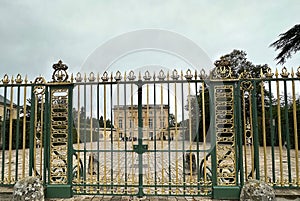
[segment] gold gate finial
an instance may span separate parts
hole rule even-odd
[[[212,72],[212,78],[215,79],[231,79],[233,78],[233,74],[231,65],[230,61],[223,56],[220,59],[215,62],[215,67]]]
[[[53,75],[52,73],[52,78],[53,82],[66,82],[68,78],[68,75],[66,71],[68,68],[69,67],[65,64],[60,60],[59,60],[57,64],[53,64],[53,66],[52,66],[54,70]]]

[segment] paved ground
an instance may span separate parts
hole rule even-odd
[[[183,152],[190,148],[188,143],[184,144],[179,141],[177,145],[173,140],[169,145],[168,142],[157,141],[155,145],[153,141],[149,141],[149,145],[148,150],[154,150],[154,145],[156,146],[157,152],[146,152],[143,156],[144,184],[148,183],[153,184],[156,179],[158,184],[167,186],[170,181],[173,185],[177,183],[182,184],[184,177],[189,179],[189,175],[183,175]],[[138,177],[138,155],[133,152],[124,152],[125,142],[120,142],[116,141],[112,146],[109,141],[105,146],[102,141],[99,145],[100,149],[104,149],[108,151],[105,155],[104,152],[100,152],[100,161],[99,181],[96,177],[99,175],[87,174],[86,183],[97,184],[103,184],[107,181],[111,181],[111,175],[115,184],[124,184],[126,178],[128,183],[137,185]],[[281,172],[284,178],[284,182],[287,181],[287,153],[285,149],[282,153],[282,170],[280,170],[279,161],[279,150],[275,147],[275,171],[276,183],[280,181]],[[120,200],[139,200],[136,198],[130,197],[86,196],[76,196],[72,198],[64,200]],[[16,154],[13,150],[10,170],[14,172],[18,166],[18,176],[21,177],[22,169],[22,153],[20,149],[18,156],[18,162],[16,162]],[[142,199],[145,200],[204,200],[212,200],[208,198],[176,197],[151,197]],[[268,160],[266,160],[268,178],[272,178],[272,170],[271,149],[269,146],[266,151]],[[248,173],[251,171],[251,150],[249,146],[247,148],[244,160],[247,159],[247,163],[244,163],[244,168],[246,165]],[[296,181],[295,162],[296,160],[294,150],[291,150],[291,166],[292,180]],[[38,161],[43,161],[39,156],[43,156],[42,149],[36,149],[37,161],[36,166],[38,171],[44,166]],[[264,157],[262,147],[260,149],[260,163],[261,167],[260,172],[261,178],[264,178]],[[84,146],[91,150],[97,150],[98,144],[94,142],[79,145],[81,150]],[[281,197],[288,197],[296,200],[299,193],[294,195],[290,191],[282,193]],[[26,169],[25,176],[28,175],[28,168],[29,152],[25,150]],[[1,194],[0,190],[0,200],[10,200],[12,195],[6,194]],[[89,169],[89,158],[90,152],[86,153],[86,169],[87,173]],[[8,169],[7,155],[6,155],[4,174],[7,177]],[[132,150],[133,142],[127,142],[127,150]],[[172,152],[169,154],[168,150],[182,150],[182,152]],[[204,158],[204,152],[200,152],[200,158]],[[152,192],[153,188],[144,189],[146,193],[148,190]],[[196,145],[192,145],[192,149],[197,150]],[[11,174],[13,183],[15,173]],[[124,189],[119,188],[121,196]],[[137,187],[131,192],[136,194]],[[210,160],[208,160],[206,165],[210,166]],[[118,150],[111,154],[110,150]],[[195,180],[185,180],[189,182],[195,182]],[[158,188],[159,192],[164,190],[162,188]],[[0,154],[0,162],[2,159],[2,154]],[[60,199],[47,199],[50,201]],[[84,155],[81,152],[81,160]],[[74,161],[73,165],[77,165],[76,161]],[[98,189],[98,191],[103,191],[103,189]],[[1,168],[2,163],[0,163],[0,170]],[[74,147],[76,150],[76,143]],[[200,144],[200,150],[202,149]],[[170,172],[169,170],[170,163]]]
[[[122,196],[118,197],[100,196],[75,196],[75,197],[67,199],[44,199],[47,201],[168,201],[166,200],[175,201],[224,201],[222,200],[217,200],[208,198],[186,197],[147,197],[139,199],[139,198],[126,197]],[[0,200],[3,201],[11,201],[12,199],[12,195],[10,194],[0,194]],[[279,201],[292,201],[292,200],[296,201],[300,201],[300,198],[293,197],[291,198],[277,197],[276,200]]]
[[[167,200],[174,201],[192,201],[196,200],[207,201],[212,201],[212,199],[206,198],[200,198],[186,197],[188,198],[180,197],[152,197],[138,198],[119,196],[120,197],[102,196],[75,196],[75,197],[67,199],[44,199],[47,201],[140,201],[163,201]],[[5,194],[7,195],[0,194],[0,200],[3,201],[11,201],[12,197],[11,195]]]
[[[164,201],[166,200],[175,201],[223,201],[221,200],[212,199],[208,197],[163,197],[159,196],[155,197],[145,197],[141,198],[126,196],[91,196],[83,195],[81,196],[75,196],[71,198],[64,198],[66,199],[58,198],[47,198],[44,200],[49,201]],[[279,201],[289,201],[293,200],[296,201],[300,201],[300,189],[277,189],[275,190],[276,196],[276,200]],[[0,187],[0,201],[10,201],[12,200],[12,196],[13,188],[10,188]]]

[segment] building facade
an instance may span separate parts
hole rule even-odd
[[[4,117],[4,110],[6,110],[6,120],[8,120],[12,114],[12,118],[15,119],[17,118],[17,112],[16,105],[14,104],[12,104],[12,112],[10,108],[11,103],[7,98],[5,102],[4,96],[0,95],[0,121],[4,121],[5,120]]]
[[[143,105],[142,107],[143,139],[155,140],[154,139],[168,140],[169,136],[172,141],[175,137],[175,129],[168,129],[169,105]],[[116,130],[118,137],[124,139],[138,139],[138,105],[128,106],[121,105],[119,106],[114,106],[113,110],[114,118],[114,126]],[[170,135],[168,134],[170,130]]]

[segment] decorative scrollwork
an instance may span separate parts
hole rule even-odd
[[[76,75],[76,79],[75,77],[76,82],[81,82],[83,79],[80,72],[79,71]]]
[[[251,73],[249,71],[245,70],[240,74],[239,78],[242,79],[251,79],[252,77]]]
[[[117,82],[121,80],[122,78],[121,73],[122,72],[118,71],[117,70],[116,75],[114,78]]]
[[[191,80],[193,77],[193,76],[190,69],[189,69],[186,71],[186,75],[184,76],[187,80]]]
[[[289,74],[286,67],[283,67],[281,75],[283,78],[288,78]]]
[[[8,84],[10,82],[9,78],[7,74],[5,74],[3,79],[2,80],[3,84]]]
[[[204,69],[203,68],[200,72],[200,74],[198,75],[200,79],[205,80],[203,79],[207,79],[207,77],[206,73]]]
[[[179,76],[177,71],[175,68],[172,73],[171,78],[174,80],[178,80]]]
[[[218,173],[217,176],[218,185],[236,185],[236,178],[235,173],[236,175],[235,156],[236,156],[235,149],[235,143],[234,120],[234,114],[233,110],[234,104],[233,99],[234,93],[234,89],[232,85],[227,85],[223,86],[214,86],[215,100],[215,111],[216,135],[217,137],[216,142],[218,146],[216,146],[217,170]],[[229,101],[224,100],[224,97],[226,97]]]
[[[240,87],[240,89],[245,91],[249,91],[253,89],[253,85],[251,81],[242,81]]]
[[[232,74],[232,70],[230,62],[223,57],[220,58],[222,59],[215,62],[215,66],[216,66],[212,72],[212,78],[215,79],[229,79],[233,78]]]
[[[108,73],[105,71],[103,74],[103,76],[101,78],[103,82],[105,82],[109,80]]]
[[[23,82],[22,78],[20,74],[18,74],[15,80],[15,81],[17,84],[21,84]]]
[[[149,81],[151,78],[151,76],[148,70],[144,73],[146,74],[143,76],[144,80]]]
[[[268,68],[266,74],[265,73],[266,78],[272,78],[274,74],[273,72],[272,74],[272,69],[270,68]]]
[[[165,74],[164,74],[163,70],[160,70],[158,77],[159,80],[162,81],[166,78]]]
[[[128,79],[131,81],[135,80],[136,76],[135,76],[133,71],[131,70],[129,73]]]
[[[88,77],[89,82],[94,82],[96,78],[93,72],[91,72],[89,78]]]
[[[67,175],[68,175],[67,171],[69,162],[68,159],[68,117],[69,89],[63,88],[57,89],[51,89],[50,100],[51,104],[50,119],[50,130],[52,131],[50,134],[50,169],[49,167],[50,183],[53,184],[67,184]]]
[[[68,67],[65,63],[64,65],[60,59],[57,64],[53,64],[53,67],[54,71],[52,75],[52,80],[55,82],[66,82],[68,78],[68,75],[66,69],[67,71]]]
[[[299,79],[300,77],[300,65],[297,69],[297,70],[296,74]]]
[[[37,95],[43,95],[45,92],[45,87],[46,81],[43,77],[39,76],[41,77],[37,77],[34,82],[35,86],[34,87],[34,94]]]

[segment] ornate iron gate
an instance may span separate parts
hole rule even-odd
[[[132,71],[122,77],[120,72],[110,76],[105,72],[101,78],[99,74],[95,76],[92,72],[88,77],[77,74],[74,92],[74,118],[77,130],[77,143],[73,146],[74,152],[79,160],[73,161],[73,167],[77,170],[76,175],[73,179],[73,193],[78,194],[93,194],[143,196],[164,195],[209,196],[212,192],[212,162],[211,157],[213,148],[213,138],[207,134],[209,130],[206,126],[209,120],[204,103],[209,101],[208,90],[204,73],[192,75],[190,70],[180,76],[175,69],[170,76],[162,71],[157,75],[151,75],[147,70],[143,76],[139,74],[137,78]],[[201,121],[202,127],[194,123]],[[200,91],[200,95],[195,93]],[[110,119],[113,123],[106,120]]]
[[[285,67],[280,74],[276,69],[275,78],[270,69],[261,70],[260,75],[256,78],[246,71],[235,78],[228,64],[220,62],[207,77],[203,71],[193,73],[189,70],[184,73],[175,70],[170,73],[161,71],[157,74],[151,74],[147,71],[136,75],[131,71],[122,75],[119,71],[115,75],[104,72],[102,76],[91,73],[87,76],[79,73],[68,80],[67,67],[61,62],[53,65],[54,71],[51,82],[46,82],[43,77],[37,77],[32,83],[18,75],[15,80],[5,75],[0,86],[0,125],[1,129],[0,186],[12,186],[18,180],[27,176],[39,176],[47,188],[47,197],[69,197],[75,194],[125,195],[132,196],[211,196],[215,198],[237,198],[241,187],[250,179],[263,180],[276,188],[298,188],[300,184],[299,169],[299,120],[299,89],[295,87],[300,78],[300,67],[289,75]]]

